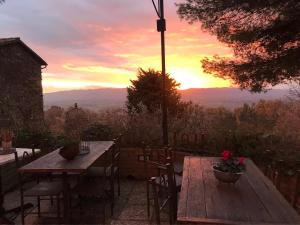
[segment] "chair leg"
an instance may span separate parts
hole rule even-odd
[[[173,224],[173,203],[172,205],[173,202],[169,200],[169,221],[171,225]]]
[[[20,198],[21,208],[21,221],[22,225],[25,225],[25,216],[24,207],[24,203],[23,188],[21,183],[20,191],[20,195],[21,199]]]
[[[57,204],[57,217],[59,220],[60,216],[60,202],[59,195],[57,195],[56,198],[57,202],[56,200]]]
[[[156,186],[155,181],[152,181],[152,187],[154,202],[154,207],[156,223],[154,224],[159,225],[160,225],[160,212],[159,208],[158,195]],[[171,216],[171,212],[170,214],[170,224],[174,224],[172,222]],[[171,207],[171,204],[170,205]]]
[[[176,196],[172,196],[169,202],[170,212],[170,224],[175,224],[177,216],[177,200]],[[177,196],[177,193],[176,194]]]
[[[114,204],[115,204],[114,199],[115,201],[115,192],[114,181],[114,177],[112,177],[111,180],[111,191],[110,189],[111,195],[111,216],[113,216]]]
[[[82,205],[82,196],[79,196],[79,212],[81,216],[83,214]]]
[[[147,215],[149,219],[150,217],[150,200],[149,185],[149,181],[145,181],[147,182],[146,185],[146,191],[147,205]]]
[[[103,210],[103,221],[104,225],[106,224],[106,199],[104,196],[103,201],[104,206],[102,207],[104,207]]]
[[[114,195],[112,192],[111,201],[111,216],[113,216],[114,210]],[[113,190],[113,192],[114,192],[114,191]]]
[[[118,167],[117,179],[118,185],[118,196],[120,196],[120,171]]]
[[[295,193],[293,199],[293,207],[296,208],[297,208],[298,199],[300,196],[300,170],[297,170],[296,183],[295,189]]]
[[[39,218],[41,215],[41,206],[40,202],[41,204],[40,196],[38,196],[37,199],[38,215]]]

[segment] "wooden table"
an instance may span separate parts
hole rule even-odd
[[[186,156],[184,160],[184,165],[182,187],[179,198],[177,219],[179,224],[227,224],[238,225],[242,224],[261,225],[278,224],[276,225],[293,224],[300,224],[300,217],[292,207],[276,189],[269,179],[268,180],[250,159],[246,160],[247,171],[245,173],[236,184],[227,184],[217,181],[214,176],[211,165],[219,159],[215,158]]]
[[[59,154],[59,149],[52,152],[30,163],[19,169],[19,173],[74,173],[78,173],[85,172],[96,160],[102,156],[104,152],[110,149],[113,144],[113,141],[100,141],[98,142],[90,142],[89,144],[90,148],[90,152],[88,154],[76,156],[74,159],[69,161],[63,158]]]
[[[68,216],[68,207],[69,209],[68,202],[69,186],[67,181],[67,177],[68,173],[81,173],[86,172],[88,168],[108,150],[112,147],[114,141],[100,141],[98,142],[89,142],[90,150],[88,154],[76,156],[74,159],[69,161],[63,158],[59,154],[59,150],[56,150],[30,163],[19,169],[19,173],[23,174],[28,173],[32,174],[51,173],[62,173],[63,177],[64,189],[64,208],[65,216]]]

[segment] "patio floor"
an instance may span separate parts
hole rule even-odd
[[[146,188],[144,182],[133,179],[121,179],[121,196],[116,198],[116,203],[114,211],[114,216],[111,217],[110,214],[109,205],[106,211],[106,224],[117,225],[147,225],[152,224],[147,220],[146,203]],[[20,201],[19,190],[14,191],[10,192],[5,195],[5,208],[8,209],[18,206]],[[41,222],[36,215],[30,215],[26,217],[26,225],[53,224],[58,224],[51,222]],[[162,224],[165,225],[169,224],[167,214],[161,215]],[[21,224],[20,216],[18,216],[15,221],[15,224],[17,225]],[[30,202],[34,204],[36,203],[35,199],[29,199]],[[100,223],[89,223],[85,222],[79,224],[102,224]],[[45,208],[49,206],[48,202],[46,206],[45,202],[43,206]],[[71,224],[75,225],[74,223]]]
[[[110,210],[108,209],[106,210],[107,214],[106,219],[106,224],[117,225],[146,225],[150,224],[147,219],[146,204],[146,190],[144,182],[131,179],[122,179],[121,184],[121,196],[118,198],[116,198],[116,203],[113,217],[110,216]],[[6,209],[12,208],[18,206],[20,200],[19,191],[15,190],[5,195],[5,205],[4,203]],[[32,225],[41,224],[41,223],[37,216],[33,215],[26,216],[26,225]],[[162,224],[168,224],[167,219],[167,214],[162,216]],[[15,220],[15,224],[21,224],[20,215]],[[31,203],[35,204],[35,200],[32,199]]]

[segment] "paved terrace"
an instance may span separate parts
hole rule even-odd
[[[147,219],[146,204],[146,188],[144,182],[131,179],[123,179],[121,183],[121,196],[116,199],[116,204],[113,218],[110,215],[109,205],[106,211],[106,224],[117,225],[146,225],[150,224]],[[15,190],[5,195],[5,208],[9,209],[18,206],[20,201],[19,190]],[[43,222],[34,215],[30,215],[26,217],[26,225],[49,224],[49,223],[56,224],[47,220],[47,222]],[[162,215],[162,224],[168,224],[167,215]],[[46,202],[42,202],[42,208],[45,208],[49,206],[49,201],[44,201]],[[15,221],[16,224],[21,224],[20,216],[18,216]],[[32,199],[31,203],[35,203],[35,199]],[[89,224],[88,222],[83,224]],[[95,223],[90,224],[96,224]]]
[[[152,224],[147,220],[146,203],[146,188],[144,182],[133,179],[121,179],[121,196],[118,198],[116,198],[116,204],[113,217],[110,216],[110,212],[109,205],[106,211],[106,224],[117,225],[147,225]],[[15,207],[19,205],[20,199],[19,190],[15,190],[10,192],[5,195],[5,208],[9,209]],[[47,220],[47,222],[42,222],[34,215],[30,215],[26,217],[26,225],[51,224],[55,224],[55,222]],[[162,215],[162,224],[165,225],[169,224],[167,214]],[[49,201],[47,201],[42,203],[42,207],[46,208],[50,206]],[[15,221],[16,225],[21,224],[20,216],[18,216]],[[80,224],[101,224],[96,221],[92,223],[85,222]],[[34,204],[36,199],[28,200]],[[52,207],[55,208],[55,205]]]

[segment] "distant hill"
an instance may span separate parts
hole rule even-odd
[[[223,106],[227,108],[233,108],[241,105],[245,103],[254,103],[262,99],[266,100],[285,99],[288,94],[288,89],[275,89],[266,93],[258,94],[253,94],[247,91],[242,91],[236,88],[200,88],[198,89],[189,89],[180,91],[182,95],[182,99],[186,101],[191,101],[202,105],[208,107]],[[82,107],[95,110],[109,108],[121,107],[125,105],[127,93],[126,88],[102,88],[104,89],[86,90],[80,90],[64,91],[44,94],[44,100],[45,108],[48,108],[53,105],[64,107],[68,107],[72,105],[76,102]]]
[[[250,103],[255,103],[262,99],[265,100],[273,100],[278,99],[285,100],[288,94],[288,89],[274,89],[269,91],[265,93],[255,94],[248,91],[242,91],[237,88],[204,88],[202,89],[190,89],[182,91],[182,99],[186,101],[190,100],[196,103],[209,107],[223,106],[227,108],[234,108],[241,105],[245,103],[252,104]]]

